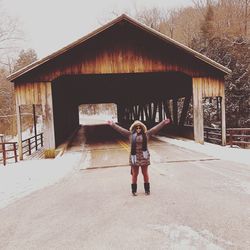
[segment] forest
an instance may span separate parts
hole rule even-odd
[[[127,13],[139,21],[183,44],[201,53],[232,70],[232,73],[226,77],[225,81],[226,93],[226,123],[228,128],[246,127],[250,127],[250,63],[250,0],[193,0],[193,6],[176,9],[149,8],[132,10]],[[19,40],[23,38],[17,22],[2,14],[0,17],[0,134],[12,135],[16,135],[16,122],[15,115],[16,111],[13,84],[6,79],[6,76],[38,59],[36,52],[31,48],[25,51],[17,45]],[[213,115],[216,115],[216,108],[213,101],[204,100],[204,120],[211,122]],[[109,20],[113,19],[115,15],[122,14],[113,12],[109,16]]]

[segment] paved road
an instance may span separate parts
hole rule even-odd
[[[130,196],[130,170],[127,164],[128,152],[128,145],[126,140],[109,135],[109,139],[101,137],[104,127],[84,127],[75,138],[69,151],[77,151],[82,154],[81,160],[78,168],[64,178],[61,182],[34,193],[1,210],[0,211],[0,249],[10,250],[15,249],[110,249],[185,249],[249,249],[250,243],[250,170],[249,166],[216,159],[210,156],[190,151],[155,139],[150,142],[152,161],[150,172],[152,191],[150,196],[145,196],[143,192],[143,183],[142,176],[138,177],[139,193],[137,197]]]

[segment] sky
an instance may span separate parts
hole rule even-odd
[[[132,12],[136,9],[138,10],[149,7],[157,7],[166,9],[186,7],[192,5],[192,0],[69,0],[0,0],[1,7],[6,14],[14,18],[18,18],[18,23],[24,34],[24,41],[21,46],[25,49],[31,48],[35,50],[39,58],[42,58],[64,47],[106,23],[112,17],[116,18],[112,13],[119,13]]]

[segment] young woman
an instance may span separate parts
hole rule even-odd
[[[129,130],[123,128],[116,124],[112,121],[108,121],[108,124],[120,133],[126,137],[130,139],[131,147],[130,158],[129,160],[131,167],[132,182],[131,186],[132,190],[132,193],[135,197],[137,194],[137,179],[139,172],[139,168],[140,166],[143,175],[144,181],[144,187],[146,195],[150,195],[150,187],[148,171],[148,167],[150,164],[150,156],[148,148],[148,139],[154,134],[155,134],[166,125],[170,123],[170,119],[165,119],[157,125],[149,130],[147,130],[146,126],[141,122],[137,120],[131,126]]]

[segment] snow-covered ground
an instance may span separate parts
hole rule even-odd
[[[238,147],[222,146],[210,143],[198,144],[191,140],[184,140],[178,139],[168,138],[161,136],[156,136],[161,140],[167,142],[174,145],[189,149],[194,151],[199,152],[206,154],[210,156],[213,156],[222,160],[226,160],[235,162],[240,163],[246,164],[250,166],[250,149],[243,149]]]
[[[0,208],[2,208],[22,197],[26,196],[34,191],[38,190],[50,185],[54,184],[59,181],[74,169],[80,159],[81,155],[80,153],[67,153],[62,156],[60,156],[54,159],[28,160],[10,164],[6,165],[7,166],[0,165]]]

